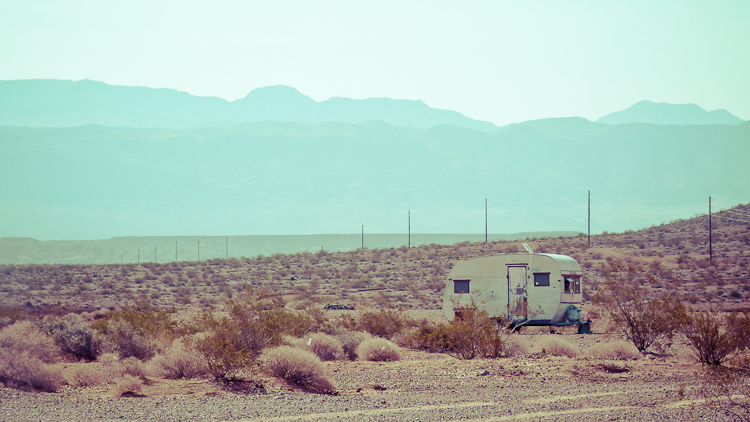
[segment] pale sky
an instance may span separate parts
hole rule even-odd
[[[743,119],[750,119],[750,1],[420,1],[157,1],[12,0],[0,2],[0,80],[27,79],[93,79],[111,84],[176,89],[200,96],[213,96],[234,100],[259,87],[280,84],[291,86],[318,101],[337,96],[356,98],[382,97],[421,100],[433,107],[458,111],[470,117],[501,125],[546,117],[580,116],[592,120],[645,99],[656,102],[695,103],[708,110],[723,108]]]

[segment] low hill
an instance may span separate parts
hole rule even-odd
[[[719,124],[734,125],[744,122],[724,109],[708,111],[695,104],[680,104],[656,103],[644,100],[624,110],[612,113],[600,118],[595,122],[610,124],[644,123],[664,125],[708,125]]]
[[[282,297],[293,304],[319,306],[329,303],[423,309],[439,309],[448,273],[453,265],[461,260],[500,253],[511,253],[524,250],[520,241],[494,240],[487,243],[463,241],[451,245],[427,244],[411,247],[359,249],[346,252],[317,251],[313,253],[278,254],[267,256],[158,263],[90,265],[0,265],[0,313],[11,310],[27,312],[94,312],[112,309],[139,301],[147,301],[158,307],[191,310],[209,309],[249,287]],[[652,294],[668,293],[693,306],[718,309],[750,309],[750,203],[712,214],[712,234],[709,238],[709,217],[705,215],[639,230],[591,236],[590,241],[585,235],[538,238],[525,240],[535,252],[564,254],[575,258],[583,268],[584,299],[588,300],[615,265],[651,274],[654,280],[648,287]]]
[[[363,241],[361,234],[330,234],[332,235],[284,236],[258,236],[148,237],[126,237],[98,240],[44,241],[27,238],[0,238],[0,264],[100,264],[193,261],[221,258],[236,258],[255,257],[259,255],[290,254],[306,252],[312,253],[322,250],[329,252],[353,251],[361,248]],[[484,240],[485,236],[477,234],[412,234],[410,238],[407,234],[365,234],[364,239],[365,248],[396,248],[409,244],[413,246],[433,244],[449,245],[461,242],[476,242]],[[513,240],[543,237],[571,236],[577,234],[572,232],[536,232],[538,233],[491,234],[487,237],[491,240]]]

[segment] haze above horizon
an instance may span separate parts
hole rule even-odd
[[[417,2],[382,2],[374,3],[281,1],[262,4],[243,2],[198,5],[172,1],[93,2],[64,0],[59,2],[35,1],[0,4],[0,55],[4,57],[0,80],[31,79],[93,79],[111,84],[176,89],[195,95],[235,100],[260,87],[281,84],[291,86],[318,102],[333,97],[363,98],[384,97],[425,101],[430,107],[457,111],[471,118],[499,125],[551,117],[581,116],[593,121],[609,113],[626,108],[642,100],[677,104],[694,103],[708,110],[725,109],[741,119],[750,119],[750,85],[745,70],[750,60],[746,22],[750,21],[750,3],[737,1],[703,3],[667,1],[658,3],[630,2],[626,5],[591,1],[561,2],[545,1],[519,4],[475,2],[457,4]]]

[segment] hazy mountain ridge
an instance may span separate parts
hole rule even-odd
[[[441,125],[452,125],[493,134],[500,129],[492,123],[471,119],[455,111],[431,108],[420,100],[399,100],[387,98],[356,99],[337,97],[318,102],[291,87],[280,85],[254,89],[244,97],[231,102],[215,97],[199,97],[173,89],[121,86],[88,80],[75,81],[63,80],[13,80],[0,82],[0,126],[65,127],[91,125],[183,129],[207,127],[225,127],[263,121],[273,121],[311,124],[327,122],[358,123],[380,120],[391,125],[424,129]],[[738,124],[743,121],[724,109],[709,112],[694,104],[671,104],[642,101],[626,109],[603,116],[595,122],[605,124],[646,123],[668,125]]]
[[[742,123],[744,121],[723,109],[714,110],[710,112],[695,104],[680,104],[656,103],[645,100],[635,104],[627,109],[609,114],[600,118],[596,122],[609,124],[646,123],[665,125],[700,125],[723,124],[733,125]]]
[[[700,208],[709,194],[746,201],[750,176],[750,125],[665,126],[647,124],[607,125],[574,118],[524,122],[489,134],[453,126],[439,126],[424,130],[392,126],[381,121],[363,124],[329,123],[313,124],[261,122],[226,128],[183,130],[115,128],[89,126],[70,128],[34,128],[0,127],[0,206],[4,237],[23,236],[45,239],[98,239],[124,235],[271,234],[358,233],[364,223],[366,233],[405,233],[410,210],[413,233],[484,233],[484,198],[490,198],[489,231],[504,233],[557,230],[586,231],[586,190],[634,199],[618,205],[636,210],[651,207],[650,197],[668,204],[658,213],[596,208],[592,214],[592,231],[618,231],[691,216],[674,204],[692,197]]]
[[[0,81],[0,125],[43,127],[66,127],[87,125],[122,126],[144,128],[167,128],[178,129],[219,126],[230,126],[261,121],[278,121],[304,123],[318,123],[330,121],[353,123],[381,120],[397,126],[425,128],[441,124],[450,124],[487,132],[498,129],[494,124],[471,119],[455,111],[434,109],[419,101],[372,98],[360,100],[336,97],[318,102],[300,93],[296,89],[282,85],[259,88],[252,91],[245,97],[231,102],[215,97],[198,97],[177,90],[140,87],[117,86],[89,80],[76,81],[56,80],[19,80],[15,81]]]

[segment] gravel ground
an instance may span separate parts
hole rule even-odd
[[[282,421],[354,420],[361,421],[443,421],[451,420],[502,421],[528,420],[587,421],[633,420],[728,421],[733,419],[721,413],[704,407],[696,394],[698,384],[695,373],[701,366],[674,358],[608,362],[624,372],[610,373],[605,370],[607,362],[578,357],[572,358],[534,354],[513,358],[461,361],[447,355],[405,351],[401,361],[387,363],[365,362],[331,362],[326,364],[331,378],[338,388],[339,395],[322,395],[295,390],[265,377],[263,389],[222,386],[207,380],[179,381],[155,380],[136,397],[115,397],[112,389],[65,389],[58,393],[35,393],[0,388],[0,421]],[[568,334],[561,337],[582,347],[605,339],[601,337]],[[532,344],[539,335],[528,335],[525,340]]]

